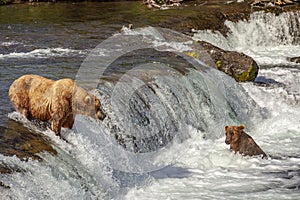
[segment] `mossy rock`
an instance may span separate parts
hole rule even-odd
[[[207,42],[201,41],[199,41],[199,44],[204,47],[204,48],[210,56],[214,64],[217,69],[224,72],[235,79],[236,81],[241,82],[254,81],[257,76],[259,68],[256,62],[250,57],[242,53],[237,52],[233,51],[227,51],[217,47]]]
[[[222,61],[221,60],[217,60],[216,63],[217,68],[220,70],[222,69]]]
[[[235,74],[234,78],[235,78],[236,81],[241,82],[250,81],[254,81],[257,75],[257,71],[258,73],[257,68],[258,70],[257,66],[255,66],[251,65],[249,68],[249,70],[244,72],[241,74]],[[254,64],[256,64],[255,62]]]
[[[190,52],[186,52],[185,54],[192,57],[199,59],[201,58],[199,54],[198,53],[193,51],[188,51]]]

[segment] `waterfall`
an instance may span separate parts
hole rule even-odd
[[[229,28],[226,38],[220,33],[218,32],[212,35],[212,31],[199,31],[200,35],[196,34],[193,38],[211,42],[215,45],[219,46],[226,49],[234,49],[242,47],[253,47],[262,46],[267,47],[285,45],[300,45],[300,12],[285,12],[278,15],[274,13],[266,13],[263,11],[255,12],[251,14],[249,19],[242,20],[237,22],[225,21],[225,25]],[[212,41],[212,37],[219,38],[223,41],[219,44],[220,40]]]
[[[105,41],[86,59],[77,76],[77,83],[91,87],[96,85],[95,94],[100,98],[108,117],[102,123],[94,122],[83,117],[78,117],[75,123],[76,130],[86,136],[99,148],[101,152],[105,152],[115,169],[128,172],[141,173],[155,170],[171,163],[180,153],[166,157],[162,156],[158,160],[157,156],[166,152],[175,145],[190,137],[189,133],[191,128],[202,133],[205,138],[215,139],[224,136],[224,125],[245,123],[250,128],[253,124],[252,117],[258,118],[262,117],[260,109],[239,84],[232,78],[212,67],[207,66],[204,62],[191,56],[187,56],[186,51],[192,52],[202,58],[208,59],[201,46],[184,35],[164,29],[149,27],[115,36]]]
[[[275,64],[291,65],[287,58],[292,57],[299,56],[300,52],[300,12],[285,12],[278,15],[274,13],[266,13],[261,11],[259,12],[255,12],[251,14],[248,20],[242,20],[237,22],[225,21],[225,24],[229,30],[226,36],[223,35],[219,32],[213,32],[210,30],[199,31],[195,33],[193,38],[196,40],[201,40],[206,41],[219,47],[224,49],[242,52],[254,58],[258,64],[266,65]]]

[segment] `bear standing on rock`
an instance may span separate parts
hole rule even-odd
[[[239,126],[225,126],[226,137],[225,142],[226,144],[230,144],[230,150],[234,151],[235,153],[238,152],[243,155],[247,156],[262,155],[264,159],[268,157],[267,156],[262,150],[255,142],[252,137],[245,133],[243,130],[246,127],[243,125]]]
[[[93,117],[93,118],[103,120],[106,116],[102,109],[100,101],[96,97],[77,85],[75,83],[72,79],[61,79],[56,81],[36,75],[28,74],[30,75],[24,75],[13,82],[9,89],[9,97],[15,109],[29,119],[35,118],[41,121],[49,121],[51,124],[51,129],[58,135],[60,135],[61,127],[67,128],[71,129],[74,123],[75,114],[80,114]]]

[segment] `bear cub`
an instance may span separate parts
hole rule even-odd
[[[243,125],[239,126],[225,126],[225,131],[226,137],[225,142],[226,144],[230,144],[230,150],[234,151],[235,153],[238,152],[243,155],[246,156],[262,155],[262,158],[267,158],[267,156],[263,151],[255,142],[252,137],[247,134],[242,130],[246,127]]]

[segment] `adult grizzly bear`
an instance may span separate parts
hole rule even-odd
[[[24,75],[13,82],[9,89],[9,97],[15,109],[29,119],[34,118],[43,121],[50,121],[52,130],[58,135],[60,135],[61,127],[67,128],[71,129],[74,123],[74,118],[76,114],[80,114],[93,117],[93,118],[103,120],[105,116],[99,100],[94,95],[90,94],[82,88],[76,85],[72,79],[61,79],[56,81],[36,75],[28,74],[30,75]]]
[[[243,130],[246,127],[243,125],[239,126],[225,126],[226,137],[225,142],[226,144],[230,144],[230,149],[234,151],[235,153],[238,152],[245,156],[247,155],[251,156],[258,155],[263,155],[263,158],[266,158],[267,156],[262,150],[255,142],[252,137],[245,133]]]

